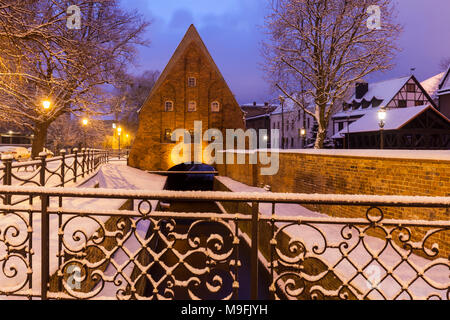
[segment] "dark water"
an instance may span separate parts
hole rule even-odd
[[[223,263],[219,263],[211,268],[210,274],[200,276],[201,283],[197,287],[192,285],[188,288],[198,297],[205,300],[213,300],[222,299],[229,295],[232,291],[232,284],[233,280],[230,274],[230,270],[234,274],[235,268],[229,265],[229,261],[234,259],[234,250],[232,255],[228,260]],[[241,266],[238,270],[238,280],[240,285],[238,295],[239,300],[250,300],[251,260],[250,262],[251,251],[245,240],[241,237],[238,251]],[[231,235],[226,228],[217,223],[211,222],[205,222],[191,229],[191,236],[198,236],[201,240],[201,247],[205,247],[207,238],[214,233],[219,234],[224,237],[225,241],[224,253],[233,250],[230,237]],[[207,202],[203,203],[172,203],[170,210],[177,212],[221,212],[215,203]],[[270,275],[265,267],[259,262],[259,271],[258,299],[270,299],[270,295],[268,290],[271,281]],[[194,276],[189,270],[180,264],[174,271],[173,277],[178,280],[186,281]],[[167,233],[173,232],[184,234],[188,231],[194,221],[183,219],[177,219],[175,229]],[[192,254],[187,260],[190,265],[198,268],[202,268],[206,266],[206,259],[204,255],[200,254]],[[181,300],[190,299],[189,293],[187,289],[182,287],[171,287],[170,291],[174,292],[174,299]],[[162,255],[161,259],[167,266],[173,266],[180,261],[170,250]],[[153,278],[159,280],[164,276],[165,270],[157,263],[149,271]],[[213,279],[215,275],[221,276],[223,282],[220,286],[219,292],[212,292],[208,289],[206,284],[214,284]],[[192,249],[186,241],[177,241],[173,248],[178,252],[186,252]],[[161,252],[165,251],[164,244],[161,240],[156,240],[151,245],[153,250],[157,252]],[[145,292],[144,296],[152,297],[154,288],[148,280],[145,285]],[[158,286],[158,291],[161,295],[167,286],[164,282],[162,285]],[[166,234],[164,224],[160,231]],[[150,237],[150,233],[146,235]]]

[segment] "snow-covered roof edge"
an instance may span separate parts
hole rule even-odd
[[[446,93],[450,93],[450,64],[439,85],[438,95],[440,95]],[[448,86],[446,87],[444,87],[444,85],[447,81],[448,79]]]

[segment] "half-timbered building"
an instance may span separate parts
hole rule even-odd
[[[380,128],[377,113],[383,107],[386,111],[386,117],[384,131],[387,142],[383,145],[387,148],[404,149],[449,149],[449,121],[442,113],[438,111],[436,103],[415,77],[412,76],[389,80],[371,84],[362,82],[356,84],[354,94],[348,101],[344,102],[341,111],[333,115],[332,120],[333,126],[332,138],[336,141],[336,145],[342,148],[349,148],[368,149],[380,147]]]
[[[437,93],[439,102],[439,106],[440,110],[443,114],[449,118],[450,118],[450,66],[449,66],[439,85],[439,88]]]

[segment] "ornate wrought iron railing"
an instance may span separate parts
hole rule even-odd
[[[0,194],[7,196],[40,196],[40,206],[0,206],[0,296],[51,299],[243,299],[248,290],[250,298],[291,299],[449,299],[449,221],[414,221],[386,219],[383,213],[393,207],[430,208],[449,211],[450,198],[287,194],[261,193],[142,191],[24,187],[0,187]],[[340,218],[296,213],[296,204],[365,207],[360,218]],[[109,210],[106,204],[77,207],[76,201],[107,199],[108,204],[117,200],[124,210]],[[207,212],[181,212],[185,203],[191,209],[214,203],[219,209]],[[157,202],[171,203],[169,211],[162,211]],[[59,206],[59,198],[64,198],[63,206]]]
[[[84,178],[98,169],[100,165],[105,164],[108,160],[108,153],[103,150],[84,148],[80,151],[75,147],[73,154],[67,155],[65,150],[61,150],[59,157],[47,158],[47,152],[42,152],[37,160],[25,162],[13,162],[13,158],[8,156],[2,158],[2,164],[0,167],[0,184],[7,186],[13,185],[22,186],[40,186],[63,187],[72,182],[76,183],[80,178]],[[19,199],[15,201],[8,197],[3,197],[4,204],[17,204],[28,200]],[[30,204],[32,204],[33,197],[29,197]]]

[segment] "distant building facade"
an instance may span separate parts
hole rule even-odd
[[[19,127],[18,125],[9,123],[2,123],[0,126],[0,145],[31,147],[32,143],[34,137],[30,129]]]
[[[260,130],[266,130],[267,134],[265,138],[265,143],[268,149],[272,146],[271,125],[271,114],[278,106],[267,103],[259,104],[254,102],[251,104],[246,104],[241,106],[241,110],[244,112],[246,129],[255,129],[258,134]],[[258,148],[261,147],[258,139]]]
[[[185,129],[193,133],[195,121],[202,121],[203,127],[203,133],[210,128],[215,128],[221,130],[224,136],[226,129],[245,129],[244,116],[233,94],[229,88],[194,26],[192,24],[151,91],[139,114],[139,128],[130,153],[129,162],[130,166],[146,170],[166,170],[179,163],[170,156],[176,143],[171,140],[172,132],[177,129]]]
[[[281,149],[298,149],[305,148],[310,143],[314,137],[313,127],[314,129],[315,119],[298,106],[290,99],[285,99],[283,104],[277,107],[271,114],[271,129],[280,129],[279,140],[279,145]],[[305,134],[302,137],[301,132],[303,128]]]

